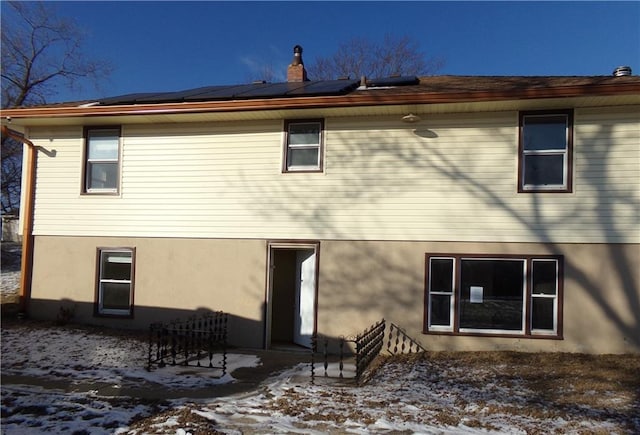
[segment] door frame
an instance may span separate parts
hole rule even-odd
[[[265,302],[264,307],[265,311],[264,316],[265,320],[264,325],[264,349],[268,350],[271,346],[271,334],[273,310],[273,251],[285,249],[292,250],[306,250],[313,249],[315,256],[315,274],[314,281],[315,287],[314,291],[313,324],[314,335],[317,331],[318,295],[319,281],[320,241],[267,241],[267,249]]]

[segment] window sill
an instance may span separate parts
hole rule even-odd
[[[95,312],[93,317],[107,318],[128,319],[134,319],[133,312],[127,313],[113,313]]]
[[[283,173],[322,173],[323,171],[322,169],[314,168],[303,168],[297,169],[293,168],[290,168],[283,170]]]
[[[551,188],[537,187],[519,187],[518,193],[572,193],[572,189],[564,187],[555,187]]]
[[[81,192],[81,195],[88,196],[118,196],[121,194],[116,190],[93,190],[89,191],[85,191]]]
[[[423,331],[423,335],[434,335],[453,336],[474,337],[497,338],[508,338],[531,339],[563,340],[564,340],[563,335],[553,334],[520,334],[498,333],[463,332],[441,331]]]

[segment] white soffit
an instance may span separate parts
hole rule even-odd
[[[634,105],[640,105],[640,95],[623,95],[619,96],[591,96],[567,98],[555,98],[477,102],[461,102],[449,103],[388,105],[324,108],[260,110],[191,113],[154,113],[100,116],[38,117],[14,119],[9,123],[4,117],[1,124],[15,127],[22,126],[102,125],[145,124],[159,123],[212,122],[269,120],[275,119],[360,117],[365,116],[392,116],[405,115],[410,112],[417,114],[433,114],[510,111],[526,110]]]

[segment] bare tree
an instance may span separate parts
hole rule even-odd
[[[2,2],[2,38],[1,66],[2,108],[38,105],[47,103],[48,98],[56,94],[57,89],[61,86],[72,88],[79,86],[82,81],[91,80],[95,82],[110,73],[112,67],[106,62],[89,58],[82,51],[83,35],[74,22],[57,16],[54,4],[38,2]],[[7,213],[14,212],[19,206],[19,196],[21,176],[22,145],[8,138],[2,138],[2,212]]]
[[[2,210],[3,214],[14,213],[19,209],[21,180],[21,174],[22,144],[12,139],[2,138],[1,155],[2,162],[1,189],[2,194],[1,199]]]
[[[407,36],[399,37],[391,35],[386,35],[382,42],[378,43],[365,38],[354,38],[340,45],[332,56],[316,58],[314,62],[307,66],[308,76],[314,80],[329,80],[347,76],[354,79],[364,76],[378,78],[396,75],[415,75],[420,76],[433,74],[442,67],[444,61],[438,58],[429,58],[420,51],[419,43]]]

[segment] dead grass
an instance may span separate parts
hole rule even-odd
[[[429,352],[408,357],[390,357],[386,362],[405,360],[409,362],[421,361],[487,371],[503,384],[522,383],[530,390],[536,393],[536,397],[545,402],[552,401],[559,404],[571,404],[599,406],[615,395],[619,399],[625,397],[627,401],[638,400],[640,389],[640,355],[593,355],[562,353],[479,352]]]
[[[613,426],[618,433],[638,433],[640,426],[640,355],[590,355],[559,353],[477,352],[429,352],[421,354],[380,357],[374,362],[371,372],[371,382],[385,384],[384,367],[389,364],[405,367],[422,366],[417,378],[411,379],[406,387],[411,389],[411,383],[426,385],[432,390],[451,395],[453,402],[452,406],[445,409],[430,405],[427,401],[412,401],[400,392],[402,402],[420,408],[425,423],[451,427],[463,425],[490,430],[498,430],[499,419],[508,418],[528,434],[549,434],[548,421],[564,421],[565,428],[580,434],[607,434]],[[288,389],[268,406],[269,410],[309,421],[330,421],[341,424],[348,419],[356,419],[365,424],[373,424],[377,410],[383,410],[389,421],[401,421],[406,419],[401,406],[395,406],[400,399],[392,395],[382,398],[369,399],[361,397],[357,404],[356,397],[366,393],[366,387],[336,388],[321,395],[323,401],[329,398],[333,406],[310,411],[317,396],[310,396],[302,389]],[[602,423],[604,428],[583,425],[583,420]],[[389,373],[408,373],[396,368]],[[343,410],[355,410],[351,414]]]
[[[214,428],[215,422],[201,416],[187,407],[176,410],[175,409],[158,414],[152,417],[140,420],[130,426],[128,434],[159,434],[176,433],[176,428],[181,428],[193,435],[215,435],[224,433],[218,431]]]
[[[427,352],[420,354],[378,357],[370,367],[371,383],[388,388],[388,381],[402,377],[401,387],[389,394],[367,396],[367,385],[360,388],[353,385],[310,388],[306,385],[294,385],[277,396],[267,392],[262,410],[265,416],[278,413],[299,419],[298,424],[316,428],[340,424],[348,420],[358,421],[365,425],[374,424],[381,415],[392,421],[408,421],[419,418],[419,423],[455,427],[459,425],[488,430],[500,430],[500,419],[509,419],[511,424],[528,434],[552,434],[548,423],[562,419],[560,430],[555,433],[602,434],[613,432],[624,434],[640,434],[640,355],[593,355],[560,353],[483,352]],[[136,418],[131,427],[131,434],[152,433],[166,433],[178,427],[188,428],[192,434],[216,434],[217,423],[198,414],[196,404],[144,418]],[[75,326],[79,330],[129,338],[135,337],[137,332]],[[431,404],[428,392],[448,398],[448,402]],[[39,406],[20,410],[26,415],[37,415],[43,411]],[[28,327],[54,327],[49,323],[31,322]],[[420,394],[409,394],[417,386],[427,386]],[[415,413],[406,412],[406,405],[416,409]],[[3,318],[2,326],[15,321]],[[395,364],[401,369],[384,370]],[[146,336],[140,335],[141,343],[146,343]],[[175,424],[166,426],[170,416]]]
[[[435,373],[441,369],[451,378],[453,370],[444,370],[454,367],[459,370],[454,371],[455,381],[470,388],[482,389],[488,384],[523,391],[522,396],[513,404],[497,404],[490,400],[485,403],[479,401],[473,405],[489,414],[525,415],[540,420],[558,418],[573,420],[587,414],[597,419],[622,422],[632,434],[640,428],[640,355],[593,355],[562,353],[480,352],[427,352],[422,354],[405,355],[386,357],[380,364],[398,363],[405,364],[428,364]],[[437,420],[448,420],[452,417],[438,415]],[[475,373],[474,377],[465,378],[468,373]],[[484,374],[480,380],[477,376],[478,372]],[[470,404],[458,403],[459,408]]]
[[[640,433],[640,355],[597,355],[500,352],[429,352],[422,354],[379,357],[372,372],[371,383],[385,386],[389,377],[406,376],[406,383],[395,383],[397,390],[371,397],[367,385],[358,388],[352,384],[332,387],[307,388],[303,384],[285,388],[278,397],[270,395],[262,406],[260,416],[283,415],[296,419],[296,427],[336,433],[336,428],[351,420],[367,427],[382,417],[391,422],[406,422],[452,428],[464,426],[489,431],[502,431],[504,422],[528,434],[571,433],[585,435],[602,435],[610,433],[631,434]],[[132,433],[159,433],[168,426],[160,424],[171,415],[185,427],[188,423],[192,433],[215,433],[216,422],[206,420],[187,408],[151,418],[132,426]],[[450,404],[430,403],[428,391],[451,399]],[[242,433],[253,434],[252,422],[250,418],[244,425],[241,420],[234,421]],[[421,387],[425,393],[414,393]]]

